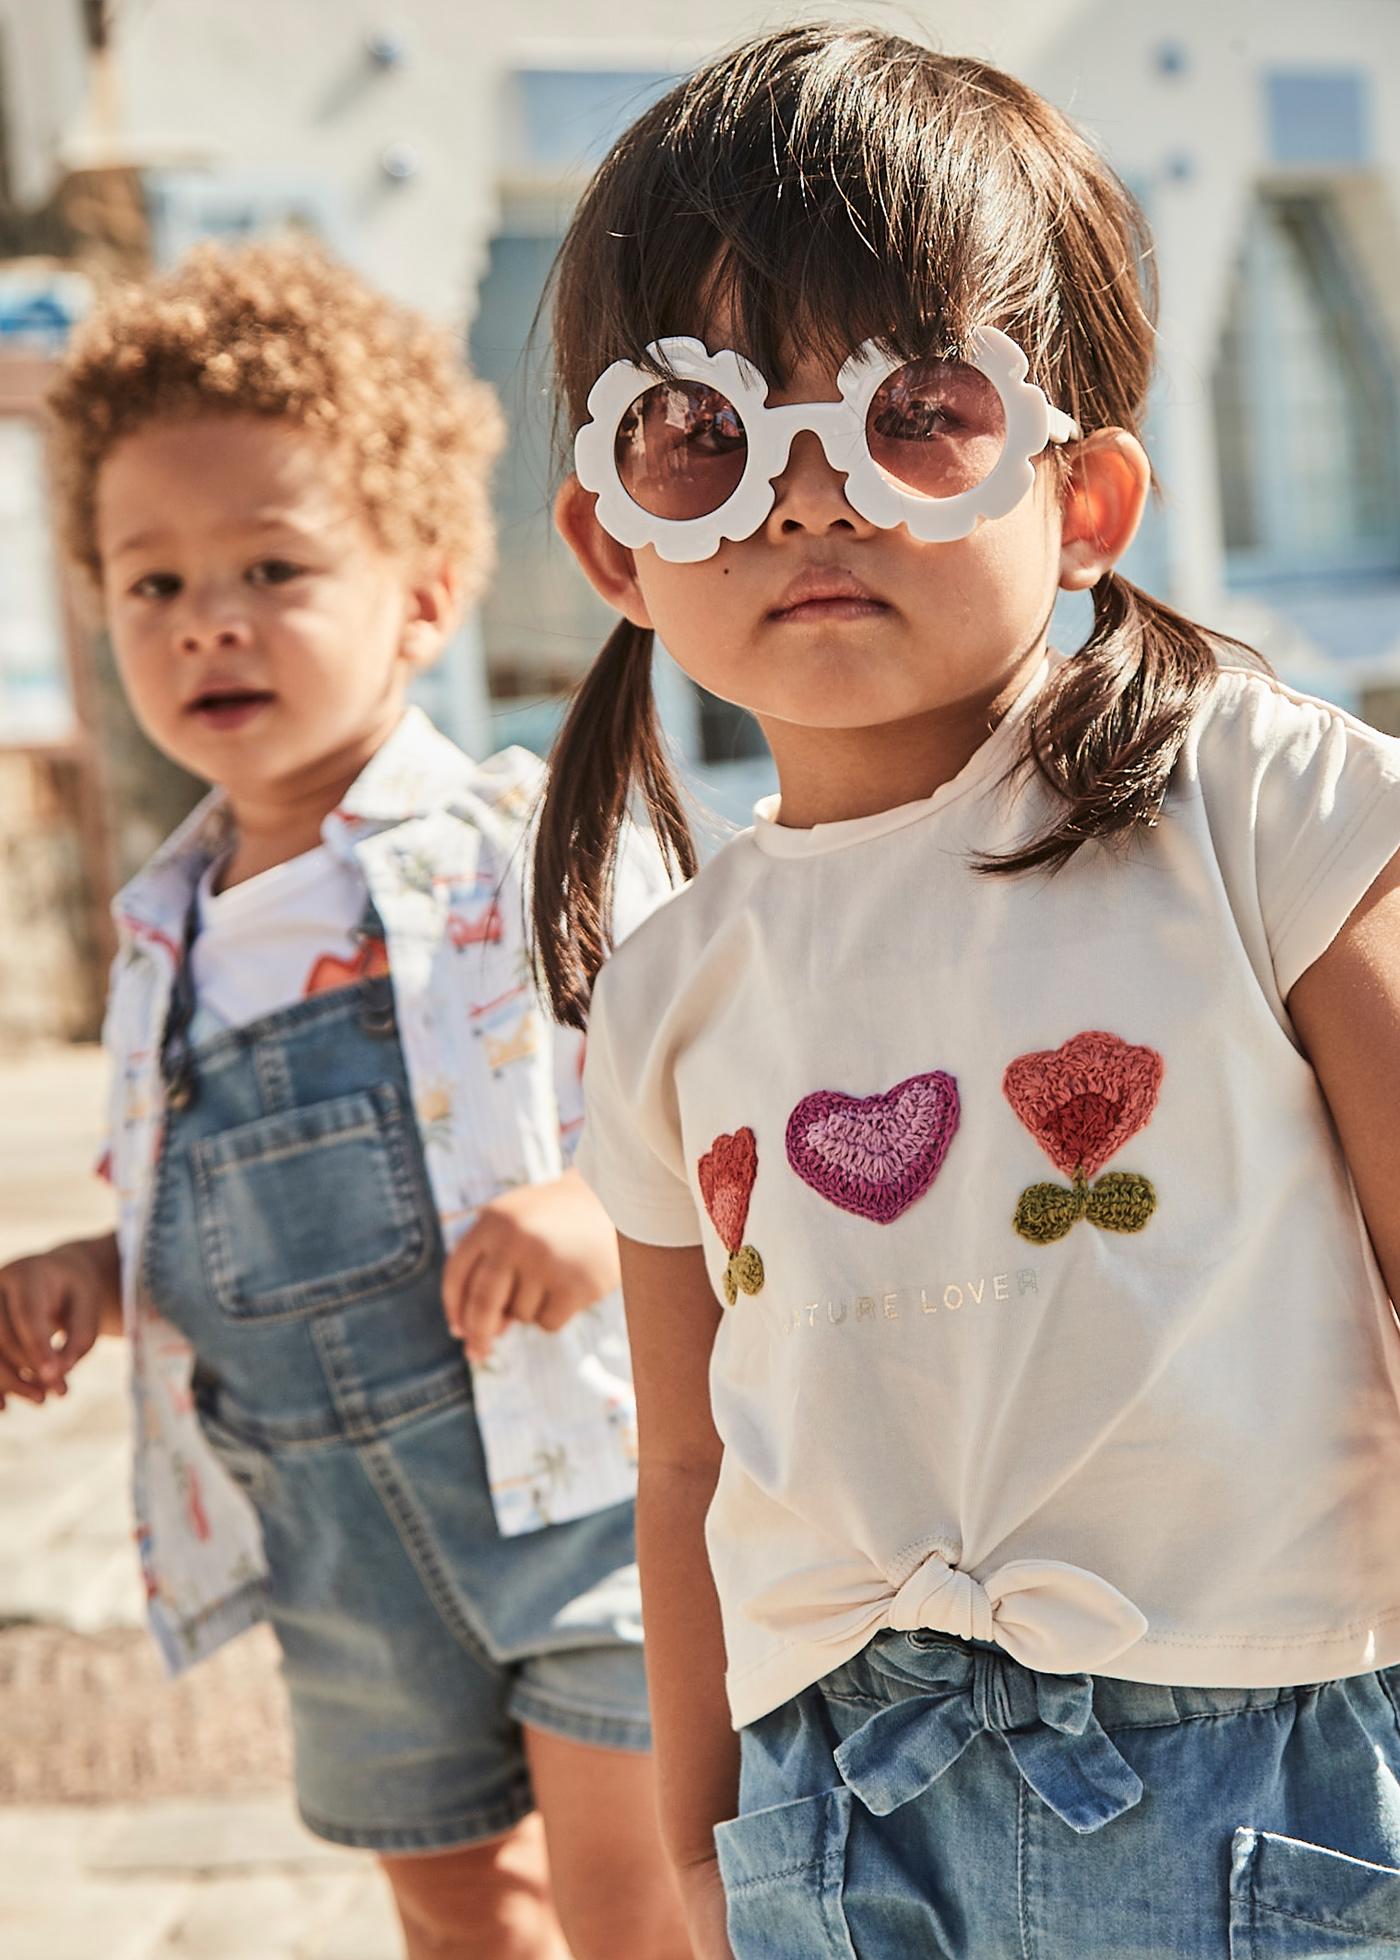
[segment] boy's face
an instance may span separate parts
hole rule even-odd
[[[104,601],[122,681],[137,718],[156,745],[199,777],[225,788],[235,801],[305,800],[324,786],[329,806],[394,728],[411,672],[435,658],[452,623],[451,580],[423,580],[380,546],[323,438],[281,418],[235,415],[147,425],[119,441],[101,466],[96,487],[96,525]]]

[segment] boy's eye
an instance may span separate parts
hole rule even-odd
[[[131,595],[141,599],[159,600],[173,596],[181,589],[181,580],[177,575],[164,573],[145,574],[130,587]]]
[[[303,568],[293,562],[277,558],[270,558],[259,561],[250,568],[247,576],[250,583],[256,586],[280,585],[301,576]]]

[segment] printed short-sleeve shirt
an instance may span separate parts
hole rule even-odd
[[[482,1205],[514,1186],[556,1177],[572,1160],[582,1121],[582,1038],[551,1023],[533,977],[524,931],[528,825],[542,781],[542,764],[519,748],[476,764],[412,709],[323,826],[323,843],[354,875],[379,914],[414,1110],[445,1244],[455,1244]],[[120,1207],[118,1228],[135,1407],[134,1506],[153,1629],[172,1669],[191,1664],[259,1618],[262,1553],[255,1517],[202,1438],[190,1396],[191,1348],[139,1293],[140,1252],[160,1149],[164,1094],[159,1053],[187,916],[205,868],[229,849],[228,815],[218,794],[206,799],[116,900],[120,939],[104,1036],[113,1067],[108,1160]],[[621,1299],[614,1294],[554,1333],[513,1325],[474,1375],[474,1394],[499,1530],[512,1536],[630,1500],[635,1492],[635,1413]],[[616,915],[623,933],[669,890],[657,855],[639,835],[625,848]]]

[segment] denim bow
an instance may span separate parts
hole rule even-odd
[[[887,1815],[922,1794],[985,1732],[1001,1737],[1026,1783],[1049,1808],[1077,1833],[1092,1833],[1140,1802],[1143,1784],[1107,1736],[1093,1712],[1093,1684],[1088,1674],[1049,1675],[1032,1672],[998,1651],[980,1649],[971,1655],[972,1682],[918,1689],[876,1714],[836,1749],[835,1762],[846,1784],[872,1814]]]

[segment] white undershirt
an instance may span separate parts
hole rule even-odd
[[[313,994],[349,984],[359,977],[364,951],[357,932],[365,910],[365,887],[354,865],[338,859],[323,845],[217,893],[215,886],[223,865],[210,866],[197,890],[198,930],[191,957],[197,1009],[193,1032],[197,1040],[224,1029],[240,1027]]]

